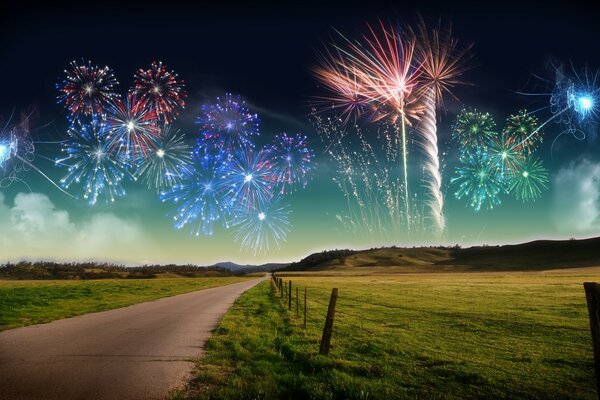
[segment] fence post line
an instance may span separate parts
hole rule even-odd
[[[338,288],[333,288],[331,294],[327,315],[325,325],[323,331],[322,338],[320,346],[319,354],[324,355],[329,353],[330,344],[332,333],[335,311],[336,304],[338,293]]]
[[[600,286],[594,282],[585,282],[584,287],[586,295],[590,325],[590,331],[591,329],[593,347],[596,383],[596,388],[598,392],[598,397],[600,400],[600,314],[599,316],[600,308]]]
[[[299,317],[299,289],[297,285],[296,288],[296,316]]]
[[[290,279],[289,283],[288,298],[288,308],[290,312],[292,308],[292,282]]]
[[[305,286],[304,291],[304,329],[306,329],[307,325],[307,289]]]

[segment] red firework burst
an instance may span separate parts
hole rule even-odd
[[[148,104],[153,111],[167,123],[172,122],[179,112],[179,110],[185,108],[185,101],[187,94],[184,89],[185,88],[184,81],[179,79],[177,74],[173,71],[168,71],[165,65],[160,62],[152,62],[151,68],[146,70],[142,69],[138,70],[134,77],[134,86],[129,93],[135,95],[140,101]]]

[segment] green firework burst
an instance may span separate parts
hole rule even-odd
[[[475,109],[463,109],[456,119],[455,123],[452,128],[452,136],[453,140],[458,141],[463,149],[485,148],[488,141],[497,135],[496,130],[496,124],[491,114],[479,112]]]
[[[479,147],[472,151],[467,151],[462,154],[460,158],[460,165],[456,170],[456,176],[451,180],[451,184],[457,187],[455,194],[457,199],[468,198],[469,204],[475,211],[479,211],[483,207],[488,209],[492,209],[501,203],[500,194],[506,192],[505,187],[506,187],[505,180],[498,172],[497,164],[486,150]]]
[[[534,201],[541,197],[541,193],[548,188],[548,171],[543,165],[540,159],[529,156],[528,155],[519,165],[511,181],[510,192],[514,194],[516,198],[522,200],[523,202]]]
[[[523,109],[516,114],[511,115],[507,118],[504,132],[513,142],[515,147],[524,151],[525,153],[530,154],[542,143],[542,134],[538,127],[538,120],[535,116]]]

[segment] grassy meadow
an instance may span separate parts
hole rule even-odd
[[[394,399],[398,398],[431,399],[507,398],[516,399],[596,399],[591,338],[582,281],[600,281],[600,271],[595,268],[543,272],[379,274],[375,272],[359,276],[337,275],[331,270],[308,277],[305,272],[283,278],[293,281],[294,300],[291,313],[271,282],[265,282],[242,295],[226,315],[207,345],[204,357],[198,360],[193,379],[188,387],[172,396],[179,399]],[[339,288],[331,351],[327,357],[317,354],[330,294],[332,287]],[[302,327],[302,294],[300,298],[300,317],[296,316],[295,287],[308,289],[308,311],[307,330]]]
[[[206,278],[177,278],[131,279],[81,280],[0,280],[0,330],[47,322],[62,318],[70,317],[87,313],[112,309],[169,296],[239,282],[250,278],[230,277],[208,277]]]

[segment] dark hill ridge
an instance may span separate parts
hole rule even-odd
[[[600,266],[600,237],[591,239],[555,241],[551,240],[543,240],[514,245],[494,246],[477,246],[463,249],[459,247],[431,247],[405,248],[393,247],[364,250],[335,250],[312,254],[298,262],[290,264],[284,271],[366,270],[375,267],[389,267],[390,272],[482,271],[541,270],[563,268]]]

